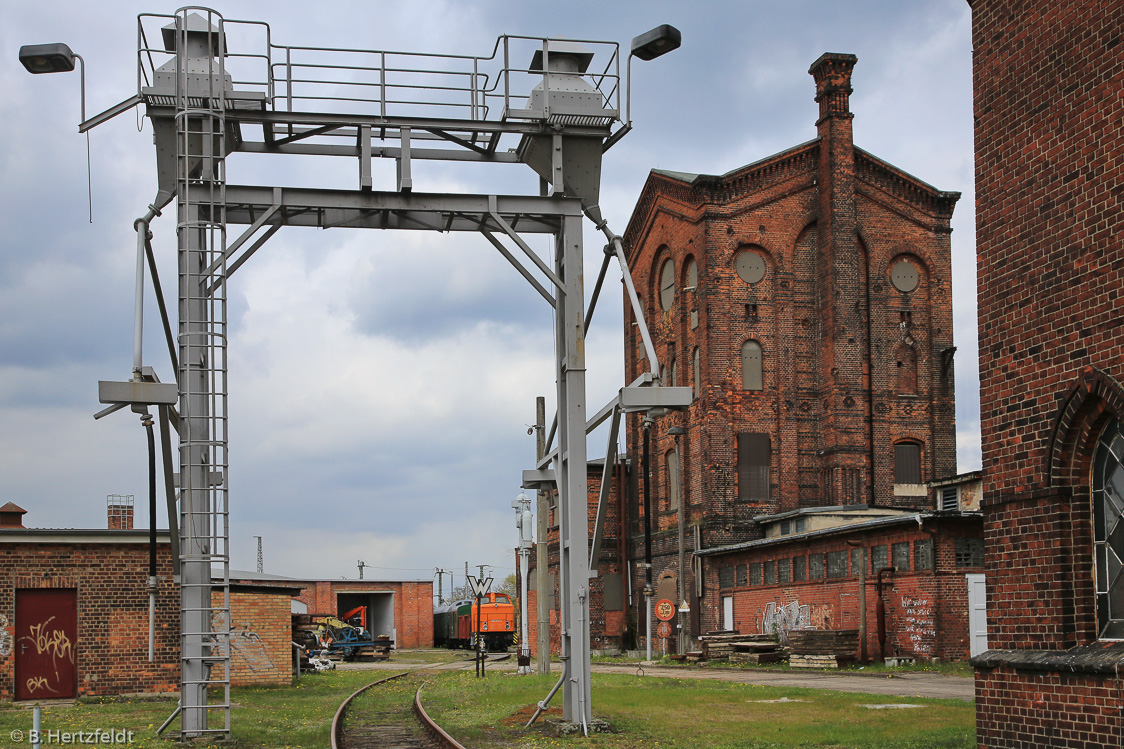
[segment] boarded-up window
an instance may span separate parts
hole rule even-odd
[[[763,357],[761,344],[752,340],[746,342],[742,347],[742,368],[743,390],[758,391],[763,389],[763,370],[762,361]]]
[[[764,502],[769,500],[769,488],[770,436],[764,433],[739,433],[737,439],[738,461],[738,499],[747,502]]]
[[[895,446],[894,484],[922,484],[921,459],[921,445],[914,443],[900,443]]]
[[[917,393],[918,379],[917,352],[913,346],[904,343],[898,347],[896,354],[897,382],[897,392],[900,394],[913,395]]]
[[[899,572],[910,571],[910,544],[906,541],[892,544],[892,560],[894,568]]]
[[[670,511],[675,511],[679,509],[680,485],[680,476],[678,455],[676,451],[672,450],[667,453],[665,457],[666,472],[668,479],[668,506]]]
[[[622,576],[619,574],[604,574],[603,602],[604,611],[623,611],[623,591]]]

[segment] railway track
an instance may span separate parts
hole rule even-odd
[[[430,719],[421,706],[420,697],[427,675],[415,672],[407,672],[379,680],[358,690],[347,698],[338,709],[332,724],[332,749],[465,749]],[[380,700],[372,700],[365,692],[378,688]]]

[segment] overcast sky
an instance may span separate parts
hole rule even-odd
[[[548,306],[481,236],[285,228],[230,280],[230,486],[232,565],[254,569],[257,534],[264,538],[265,571],[290,576],[355,577],[362,558],[367,578],[430,579],[436,566],[455,571],[460,585],[465,562],[493,565],[500,577],[513,571],[514,515],[509,503],[519,492],[520,472],[534,461],[534,438],[527,435],[537,394],[554,401],[552,324]],[[974,262],[970,16],[965,0],[634,2],[435,1],[277,2],[228,2],[214,8],[227,18],[267,22],[275,44],[488,55],[501,33],[627,42],[653,26],[667,22],[682,30],[683,46],[662,59],[633,65],[632,132],[605,156],[601,204],[612,229],[622,233],[650,168],[721,174],[813,138],[817,113],[809,64],[825,51],[857,54],[851,103],[856,144],[942,190],[963,193],[952,222],[959,469],[980,468]],[[30,527],[104,527],[107,494],[136,494],[138,526],[147,527],[144,431],[135,415],[122,411],[95,423],[98,379],[128,380],[131,368],[135,236],[133,222],[156,196],[156,163],[150,124],[130,111],[90,133],[94,223],[87,218],[87,142],[79,133],[79,75],[30,76],[17,61],[19,45],[64,41],[85,59],[88,116],[135,94],[137,13],[173,13],[177,6],[114,0],[92,3],[46,1],[8,4],[0,30],[0,461],[0,500],[25,507]],[[596,411],[624,384],[619,273],[614,265],[588,341],[589,411]],[[285,162],[236,153],[228,162],[229,182],[355,188],[354,163]],[[441,163],[415,164],[415,191],[536,192],[537,177],[523,165],[454,170]],[[174,209],[152,223],[165,292],[175,297]],[[165,382],[173,380],[150,292],[144,357]],[[587,229],[587,295],[600,262],[602,242]],[[376,189],[393,189],[391,168],[376,170]],[[600,437],[590,442],[591,456],[605,450]]]

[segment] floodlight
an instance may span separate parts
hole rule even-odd
[[[76,54],[65,43],[54,43],[50,44],[30,45],[23,45],[19,51],[19,60],[29,72],[35,74],[62,72],[69,72],[74,71]]]
[[[676,28],[668,24],[664,24],[634,38],[631,45],[631,55],[647,61],[654,59],[681,46],[681,32]]]

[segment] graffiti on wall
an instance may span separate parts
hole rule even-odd
[[[63,630],[58,628],[47,630],[48,626],[56,618],[52,616],[46,620],[28,628],[30,635],[20,638],[29,642],[36,650],[37,656],[46,654],[50,656],[57,675],[57,661],[62,657],[74,662],[74,655],[70,638]]]
[[[787,603],[768,602],[763,611],[759,611],[759,632],[775,634],[782,643],[787,644],[789,632],[795,630],[822,629],[830,629],[834,608],[829,604],[800,604],[798,598]]]
[[[7,658],[11,653],[11,637],[8,630],[9,624],[8,620],[4,615],[0,614],[0,659]]]
[[[932,601],[927,597],[903,595],[901,599],[901,624],[899,630],[899,643],[910,650],[917,656],[926,657],[931,655],[935,638],[935,631]]]
[[[266,652],[265,644],[250,622],[230,627],[230,655],[232,662],[232,667],[236,668],[238,664],[244,664],[251,672],[270,670],[276,668]],[[214,630],[219,631],[225,628],[225,614],[220,612],[213,615],[212,626]],[[226,650],[220,645],[216,645],[217,649]]]

